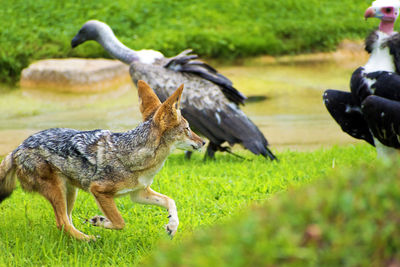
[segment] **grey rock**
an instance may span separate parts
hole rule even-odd
[[[23,88],[47,89],[64,92],[85,93],[106,91],[118,88],[121,84],[129,82],[129,77],[128,66],[117,60],[101,59],[89,59],[70,58],[66,59],[48,59],[35,62],[22,71],[20,85]]]

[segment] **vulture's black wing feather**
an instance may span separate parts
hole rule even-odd
[[[368,97],[363,101],[362,106],[362,111],[370,129],[375,137],[383,144],[390,147],[396,148],[400,148],[400,102],[383,98],[378,96],[373,95]]]
[[[400,101],[400,75],[391,72],[381,71],[373,72],[366,75],[366,77],[370,79],[375,81],[371,86],[372,91],[373,89],[373,94],[378,96],[392,100]]]
[[[194,106],[187,106],[182,109],[182,115],[189,121],[192,128],[200,132],[209,139],[211,143],[217,146],[221,146],[225,141],[232,145],[236,143],[240,143],[256,155],[263,155],[264,157],[268,157],[272,160],[277,159],[268,148],[268,142],[260,131],[248,117],[240,110],[236,107],[230,105],[226,105],[221,109],[217,111],[211,108],[206,107],[200,111]],[[236,116],[232,116],[232,114],[236,114]]]
[[[361,109],[357,102],[354,99],[351,93],[334,90],[326,90],[323,96],[323,99],[326,107],[331,115],[335,120],[339,124],[343,131],[347,133],[353,137],[358,139],[362,139],[366,141],[372,145],[374,145],[374,141],[367,124],[362,114]]]
[[[169,59],[164,65],[164,67],[172,70],[187,73],[192,73],[212,82],[219,86],[224,95],[231,101],[237,105],[244,104],[246,97],[236,89],[233,86],[231,81],[227,78],[221,74],[215,69],[209,65],[199,60],[197,55],[189,53],[193,51],[189,49],[184,51],[178,55],[174,57]]]

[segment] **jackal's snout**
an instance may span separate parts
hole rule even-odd
[[[191,145],[192,145],[193,150],[201,150],[201,149],[205,144],[206,142],[200,137],[198,135],[192,131],[191,132],[191,140],[193,141]]]
[[[204,146],[205,142],[204,140],[190,129],[189,125],[186,120],[182,118],[180,129],[175,135],[176,137],[176,142],[175,144],[176,148],[183,150],[189,151],[200,150]]]

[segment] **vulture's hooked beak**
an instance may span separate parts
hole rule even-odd
[[[71,41],[71,47],[74,48],[81,44],[82,42],[83,44],[83,42],[80,37],[79,34],[79,32]]]
[[[365,12],[364,17],[366,21],[368,18],[372,18],[376,16],[376,13],[375,8],[371,7],[369,7]]]

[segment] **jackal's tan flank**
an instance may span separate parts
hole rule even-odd
[[[168,197],[153,191],[150,187],[154,177],[162,167],[167,157],[174,148],[188,150],[199,149],[204,145],[204,141],[190,130],[188,123],[180,114],[179,107],[183,84],[162,104],[151,88],[144,81],[138,81],[138,89],[140,110],[144,120],[136,129],[122,133],[113,133],[107,130],[79,131],[71,129],[49,129],[35,134],[26,139],[22,144],[5,158],[0,166],[0,202],[10,195],[15,187],[17,176],[23,189],[40,193],[52,204],[55,214],[57,227],[64,230],[77,239],[88,240],[95,238],[82,233],[73,227],[71,214],[78,188],[82,189],[91,193],[105,216],[95,216],[89,222],[94,225],[114,229],[122,229],[125,224],[114,202],[115,197],[130,194],[132,201],[144,204],[152,204],[167,208],[169,213],[169,222],[165,227],[170,236],[176,233],[179,222],[175,202]]]

